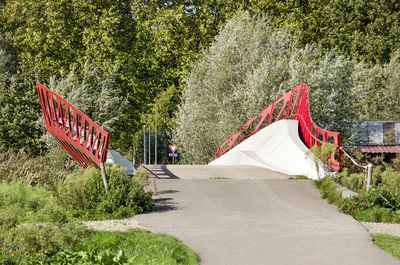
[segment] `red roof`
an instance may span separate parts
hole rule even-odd
[[[376,146],[358,146],[358,148],[361,152],[366,153],[400,153],[400,145],[378,145]]]

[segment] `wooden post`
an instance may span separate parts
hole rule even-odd
[[[107,177],[104,165],[104,163],[100,163],[100,168],[103,180],[104,185],[106,192],[107,194],[109,190]]]
[[[372,170],[373,166],[370,162],[367,167],[368,170],[367,175],[367,185],[366,187],[367,193],[371,187],[372,183]]]

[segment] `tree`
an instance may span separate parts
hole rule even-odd
[[[353,101],[355,97],[352,90],[353,86],[351,75],[355,67],[353,63],[344,57],[337,55],[333,52],[323,55],[321,50],[311,45],[301,49],[291,37],[289,32],[283,29],[276,32],[264,16],[252,16],[247,12],[242,12],[230,20],[215,39],[210,48],[194,65],[186,80],[186,85],[183,97],[183,102],[177,114],[177,125],[174,135],[174,142],[180,146],[182,157],[186,163],[207,163],[221,143],[243,126],[246,121],[267,107],[285,93],[301,83],[309,83],[311,115],[316,123],[320,126],[327,129],[337,129],[343,121],[355,119],[356,114],[353,110]]]
[[[137,124],[134,120],[139,120],[139,116],[143,109],[142,101],[147,99],[144,95],[151,94],[151,86],[141,86],[137,80],[137,66],[141,59],[137,54],[141,52],[137,50],[136,39],[135,21],[132,16],[131,1],[89,1],[77,0],[69,1],[65,0],[57,1],[40,0],[36,1],[31,0],[23,1],[10,0],[3,3],[2,10],[0,14],[0,27],[10,39],[11,45],[15,48],[19,64],[29,65],[35,69],[35,74],[30,77],[32,84],[35,80],[44,83],[49,83],[51,77],[62,78],[61,73],[69,72],[71,64],[75,64],[77,69],[84,69],[87,61],[91,61],[109,69],[103,69],[104,72],[113,72],[114,65],[120,65],[118,80],[113,83],[113,87],[117,87],[117,91],[122,91],[121,96],[127,97],[132,107],[125,110],[114,130],[115,137],[126,132],[134,131]],[[107,65],[102,63],[108,61]]]
[[[365,65],[359,65],[359,70],[354,74],[354,78],[356,85],[355,89],[354,89],[360,103],[360,111],[359,120],[400,120],[400,114],[400,49],[393,54],[389,63],[382,65],[376,65],[372,67],[369,67]]]
[[[7,38],[0,34],[0,151],[18,151],[22,148],[27,147],[34,153],[39,153],[42,149],[42,143],[40,138],[41,132],[40,126],[37,122],[39,115],[40,106],[34,85],[30,80],[30,76],[34,75],[34,69],[25,65],[18,65],[11,47],[8,43]]]
[[[123,96],[117,85],[119,77],[119,65],[114,66],[113,71],[108,71],[110,68],[106,62],[99,67],[93,62],[87,61],[80,72],[75,64],[71,65],[69,73],[62,73],[60,78],[53,76],[50,81],[50,87],[57,93],[66,99],[91,119],[109,132],[113,132],[113,126],[120,118],[127,105],[127,101]]]
[[[327,50],[335,48],[342,53],[369,64],[381,64],[388,63],[392,54],[395,51],[400,48],[400,22],[399,18],[400,10],[400,3],[397,1],[388,1],[376,0],[372,1],[342,0],[333,0],[324,6],[325,14],[321,19],[324,19],[327,26],[321,29],[321,38],[313,40],[318,42]]]
[[[325,52],[335,49],[345,56],[367,63],[371,65],[376,63],[381,64],[388,63],[393,52],[400,48],[400,23],[399,19],[400,9],[400,3],[397,1],[387,1],[377,0],[369,1],[347,0],[320,0],[316,1],[304,0],[285,0],[287,1],[273,0],[268,1],[261,0],[257,1],[253,1],[253,8],[257,11],[268,15],[274,28],[279,28],[283,25],[290,30],[293,37],[297,39],[303,46],[313,43],[322,46]]]

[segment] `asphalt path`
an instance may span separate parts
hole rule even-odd
[[[288,176],[263,168],[241,166],[229,167],[207,166],[150,166],[146,168],[152,173],[153,198],[155,206],[153,212],[135,216],[136,221],[143,227],[152,231],[165,233],[175,236],[198,253],[202,264],[223,265],[251,265],[264,264],[279,265],[284,264],[319,265],[326,264],[373,265],[400,264],[400,262],[373,244],[372,238],[364,227],[350,216],[339,213],[335,207],[326,203],[309,180],[289,180]]]

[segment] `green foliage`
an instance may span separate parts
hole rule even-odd
[[[186,85],[183,97],[183,102],[177,114],[177,124],[173,139],[181,148],[182,156],[186,162],[197,163],[205,163],[211,158],[217,147],[231,135],[240,129],[246,121],[271,104],[290,89],[302,83],[307,83],[310,88],[310,104],[313,119],[318,125],[328,129],[337,129],[346,120],[355,118],[352,87],[354,86],[351,76],[354,69],[354,64],[346,58],[337,55],[333,52],[323,55],[319,49],[311,45],[299,49],[296,43],[285,29],[275,30],[264,16],[252,16],[247,12],[242,12],[230,20],[215,39],[210,48],[193,66],[191,71],[186,79]]]
[[[388,62],[391,54],[396,50],[400,48],[399,35],[400,24],[398,18],[400,7],[399,3],[395,1],[380,1],[378,0],[365,2],[357,1],[334,0],[325,5],[319,7],[325,11],[325,15],[318,20],[323,23],[325,27],[321,27],[321,35],[318,41],[328,50],[335,48],[346,54],[350,55],[361,61],[365,61],[369,63],[383,63]]]
[[[383,187],[393,193],[394,195],[399,196],[400,196],[400,172],[395,171],[393,168],[389,167],[387,167],[386,170],[381,173],[381,179],[382,187]]]
[[[373,206],[373,207],[363,210],[358,209],[351,213],[351,214],[355,219],[359,221],[370,222],[394,223],[399,223],[400,221],[400,214],[395,214],[392,210],[380,207]]]
[[[57,184],[60,180],[62,180],[77,167],[70,156],[58,145],[50,149],[45,155],[38,157],[33,157],[31,153],[24,149],[23,149],[16,153],[8,152],[0,152],[0,181],[4,180],[8,182],[16,180],[26,182],[31,185],[35,185],[38,184],[43,185],[52,190],[56,190]]]
[[[385,190],[381,188],[376,188],[376,190],[370,190],[369,192],[361,191],[357,194],[359,195],[344,199],[341,205],[341,209],[343,212],[351,215],[358,220],[363,221],[375,222],[400,223],[400,213],[395,210],[399,209],[400,203],[400,197],[396,196]],[[389,203],[380,196],[379,197],[379,193],[389,201]],[[391,204],[395,206],[395,209],[390,209],[392,208]]]
[[[81,251],[79,252],[72,252],[67,250],[63,250],[65,251],[58,252],[55,256],[50,259],[51,264],[58,264],[62,265],[67,264],[97,264],[108,265],[131,264],[131,262],[128,263],[128,259],[125,257],[124,253],[121,249],[118,254],[114,255],[107,251],[103,251],[99,252],[95,250],[88,252]]]
[[[138,230],[123,232],[88,231],[84,225],[72,222],[67,219],[64,210],[53,196],[51,192],[38,185],[31,186],[21,180],[8,183],[0,182],[0,264],[44,264],[48,265],[53,264],[198,264],[198,259],[195,253],[176,239],[168,235],[154,234],[148,231]],[[128,196],[133,197],[131,201],[125,199],[125,204],[136,211],[151,206],[151,193],[143,192],[143,186],[149,183],[147,171],[137,171],[135,179],[131,180],[127,177],[123,169],[116,167],[110,167],[106,169],[110,179],[110,197],[104,197],[100,204],[107,200],[121,203],[123,195],[115,194],[130,192]],[[78,190],[78,185],[84,185],[84,188],[90,188],[94,177],[101,180],[100,175],[96,170],[92,169],[82,176],[83,180],[70,187],[74,188],[78,195],[82,195],[83,189]],[[100,186],[99,190],[86,189],[91,195],[104,189]],[[150,205],[140,205],[142,198],[146,198]],[[121,207],[116,210],[121,215]],[[135,187],[129,190],[130,184]],[[115,212],[108,216],[116,216]]]
[[[333,145],[323,143],[321,146],[316,145],[312,146],[308,152],[309,155],[311,153],[317,169],[317,172],[319,175],[320,171],[319,169],[321,166],[324,172],[328,172],[330,170],[330,166],[332,162],[331,158],[332,154],[336,152],[336,147]]]
[[[358,100],[361,104],[361,110],[359,114],[359,119],[364,120],[400,120],[400,105],[397,103],[400,102],[400,87],[399,83],[400,77],[400,50],[394,50],[389,62],[382,65],[376,65],[370,68],[365,66],[360,65],[358,71],[354,76],[357,86],[354,88],[358,96]]]
[[[78,70],[76,65],[71,65],[69,73],[61,73],[61,77],[53,76],[50,80],[49,87],[54,91],[66,99],[91,119],[108,131],[112,131],[113,126],[120,118],[127,105],[127,101],[123,99],[121,88],[117,85],[120,78],[119,69],[119,65],[115,65],[112,69],[106,61],[103,63],[101,68],[91,61],[87,61],[81,70]],[[111,68],[109,72],[107,68]]]
[[[57,190],[60,201],[72,209],[82,210],[83,213],[87,210],[95,208],[100,202],[105,193],[101,177],[98,171],[94,167],[86,170],[80,170],[66,177],[65,183],[59,183]]]
[[[20,256],[42,252],[51,255],[56,253],[64,248],[72,248],[79,242],[87,238],[84,226],[73,223],[66,223],[57,225],[51,224],[35,225],[37,224],[22,225],[11,228],[1,228],[0,244],[1,248],[6,250],[10,254],[15,253],[16,256]]]
[[[68,221],[63,208],[59,206],[57,202],[50,191],[38,186],[34,187],[22,182],[14,182],[9,183],[1,182],[0,187],[0,250],[0,260],[6,260],[12,264],[16,260],[24,260],[29,264],[28,260],[35,260],[46,255],[51,255],[63,248],[72,248],[80,241],[86,238],[86,229],[82,226]],[[4,255],[10,256],[6,259]],[[21,223],[27,221],[31,223]]]
[[[392,166],[395,171],[400,172],[400,154],[397,154],[395,158],[392,161]]]
[[[143,169],[139,169],[135,171],[134,177],[133,181],[138,184],[144,186],[146,186],[150,184],[149,176],[149,172],[147,170]]]
[[[383,172],[379,167],[374,174],[379,174],[384,182],[375,182],[374,187],[367,192],[365,190],[365,174],[361,173],[354,173],[349,175],[346,168],[339,176],[327,177],[321,180],[314,182],[320,191],[322,198],[327,199],[329,203],[335,204],[343,212],[351,215],[356,219],[360,221],[395,223],[400,223],[400,197],[396,192],[398,189],[398,179],[396,174],[389,166]],[[355,196],[342,199],[336,190],[338,186],[335,182],[359,193]]]
[[[149,111],[148,103],[163,100],[160,92],[165,92],[167,99],[165,110],[170,121],[179,103],[182,86],[182,80],[190,64],[215,36],[227,18],[233,14],[242,3],[234,1],[222,2],[202,2],[196,1],[189,4],[182,0],[165,3],[154,1],[139,2],[125,1],[92,1],[80,0],[66,1],[30,0],[23,2],[12,0],[1,2],[0,30],[6,34],[17,51],[17,58],[20,63],[34,66],[36,77],[32,73],[29,79],[48,83],[50,78],[55,75],[60,79],[60,71],[68,71],[71,64],[76,64],[78,69],[83,69],[86,61],[94,61],[98,66],[107,60],[110,73],[115,65],[120,65],[120,77],[117,84],[118,89],[122,90],[123,97],[128,100],[131,107],[126,109],[114,127],[113,144],[126,150],[132,146],[132,137],[137,129],[141,128],[140,115]],[[158,104],[160,113],[162,104]]]
[[[140,180],[136,178],[132,179],[126,175],[126,169],[115,166],[105,168],[108,176],[109,192],[105,192],[100,171],[93,168],[82,171],[77,171],[73,174],[68,176],[64,184],[59,183],[58,192],[58,196],[61,202],[69,208],[69,215],[83,219],[95,219],[120,218],[129,217],[136,214],[151,210],[152,206],[152,193],[143,189],[147,183],[144,181],[145,176],[140,177]]]
[[[313,182],[320,191],[322,199],[327,199],[328,202],[335,205],[340,206],[342,200],[341,196],[337,190],[338,186],[331,178],[327,177],[324,178]]]
[[[79,250],[89,253],[96,249],[99,251],[104,250],[113,255],[118,255],[122,249],[130,264],[198,264],[198,257],[193,251],[184,245],[177,239],[168,235],[162,234],[155,234],[145,230],[135,229],[124,232],[90,231],[91,236],[89,241],[80,243],[78,246]]]
[[[39,152],[41,148],[41,143],[40,138],[41,132],[40,128],[36,122],[39,116],[39,106],[37,97],[35,96],[36,92],[33,88],[33,83],[30,79],[34,74],[34,70],[29,68],[24,64],[18,66],[14,52],[6,37],[0,33],[0,152],[9,150],[16,151],[27,145],[35,153]]]
[[[347,169],[344,169],[336,180],[338,183],[344,186],[353,191],[358,192],[364,190],[365,190],[365,180],[366,176],[365,173],[354,173],[349,175]]]
[[[288,28],[303,45],[310,43],[317,43],[321,45],[325,51],[337,50],[342,54],[350,56],[360,61],[364,61],[370,63],[387,63],[391,54],[396,50],[400,48],[399,35],[399,26],[398,16],[400,9],[400,5],[394,1],[381,1],[377,0],[365,2],[361,1],[328,0],[308,1],[292,0],[294,1],[281,1],[277,0],[265,1],[252,1],[252,6],[256,10],[270,15],[274,27],[280,27],[283,25]]]
[[[288,178],[291,180],[306,180],[310,179],[306,176],[302,175],[298,175],[296,176],[292,176]]]
[[[26,184],[26,183],[14,181],[10,183],[0,182],[0,214],[3,218],[16,219],[20,222],[23,221],[35,221],[44,222],[51,221],[46,219],[47,217],[58,223],[65,222],[66,218],[62,208],[58,206],[51,192],[42,187],[34,187]]]
[[[85,241],[81,241],[74,245],[64,242],[64,248],[54,254],[48,250],[30,249],[21,255],[17,252],[10,252],[8,248],[0,251],[0,264],[21,264],[23,265],[42,264],[48,265],[53,264],[102,264],[106,265],[129,264],[184,264],[191,265],[198,264],[198,257],[193,251],[171,236],[162,234],[156,234],[142,230],[137,229],[124,232],[92,231],[84,231]],[[23,244],[29,245],[26,241],[32,238],[18,238],[20,246]],[[60,227],[54,236],[61,236],[64,240],[65,235],[57,234],[61,232],[69,234]],[[56,246],[54,239],[45,237],[42,239],[53,240],[51,246]],[[75,234],[74,230],[70,231]]]
[[[111,121],[113,137],[112,145],[126,152],[131,149],[133,142],[137,140],[134,136],[144,123],[154,124],[154,119],[142,120],[146,113],[154,112],[149,103],[157,103],[159,113],[166,113],[168,134],[172,135],[175,128],[175,113],[182,101],[182,94],[186,94],[186,85],[196,83],[199,88],[215,81],[220,85],[235,86],[223,93],[233,95],[232,100],[221,100],[220,96],[211,97],[213,106],[232,104],[231,108],[217,113],[216,117],[227,115],[231,117],[237,114],[240,123],[248,117],[242,117],[246,111],[235,111],[236,107],[250,106],[248,112],[253,114],[265,107],[279,95],[302,82],[310,84],[312,115],[319,125],[328,129],[335,129],[344,125],[337,122],[349,119],[398,119],[399,113],[398,50],[400,46],[398,14],[400,7],[397,2],[376,0],[367,2],[335,0],[301,1],[260,0],[250,1],[239,0],[209,1],[144,1],[28,0],[24,1],[9,0],[0,2],[0,31],[4,34],[0,36],[0,149],[16,151],[27,145],[36,154],[43,152],[42,131],[37,120],[41,116],[34,81],[50,84],[51,77],[60,82],[68,79],[68,72],[80,77],[68,80],[78,87],[79,95],[87,95],[92,85],[99,81],[81,78],[88,62],[94,65],[89,72],[100,67],[103,76],[115,76],[116,70],[115,66],[119,66],[117,78],[101,83],[109,89],[98,102],[83,96],[78,101],[89,100],[81,105],[90,112],[92,107],[102,108],[103,116],[93,118],[102,121]],[[225,49],[232,49],[231,60],[228,52],[220,54],[221,62],[226,61],[220,68],[210,67],[217,74],[227,67],[227,80],[213,78],[211,71],[204,82],[190,81],[199,67],[191,64],[200,57],[219,33],[228,30],[222,30],[229,20],[243,10],[268,15],[269,24],[266,32],[259,32],[259,39],[247,35],[249,43],[241,42],[238,38],[236,44],[243,43],[255,50],[226,45]],[[127,100],[129,108],[110,108],[121,104],[104,104],[104,100],[121,98]],[[218,131],[210,144],[214,152],[222,137]],[[204,162],[210,158],[211,151],[201,151],[199,161]],[[237,126],[228,126],[222,122],[215,127],[225,128],[230,133],[236,130]],[[351,57],[367,65],[359,65],[337,54]],[[242,70],[247,66],[248,71],[230,75],[229,71]],[[265,87],[266,93],[256,94],[260,87]],[[273,36],[270,41],[261,41],[266,35]],[[198,97],[200,102],[204,91],[200,90]],[[163,115],[159,115],[159,124],[163,124]],[[349,93],[349,89],[354,87],[357,82],[357,89]],[[263,45],[269,45],[270,49],[262,50]],[[239,62],[244,63],[243,67],[234,66]],[[205,107],[200,113],[205,112],[212,107]],[[200,132],[209,128],[198,128]],[[218,36],[217,42],[224,38]],[[372,67],[375,62],[380,66]],[[263,57],[251,57],[258,54]],[[181,121],[178,116],[178,128]],[[184,96],[184,102],[189,100]]]
[[[374,243],[381,248],[392,255],[393,256],[398,259],[400,259],[400,238],[395,236],[383,234],[377,234],[375,235],[374,236]]]

